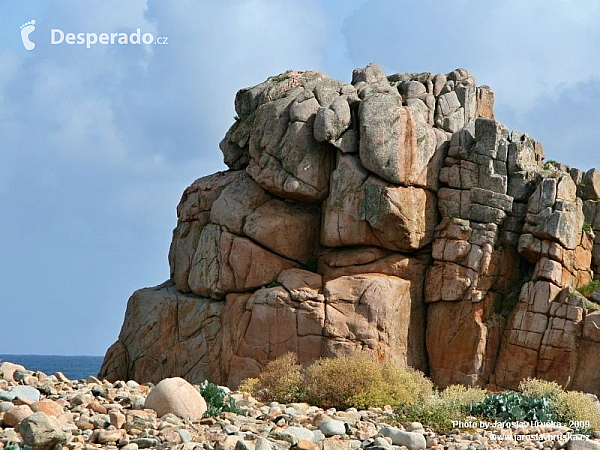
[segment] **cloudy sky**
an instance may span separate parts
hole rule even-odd
[[[197,178],[224,168],[218,144],[234,117],[233,100],[236,90],[289,69],[315,69],[349,82],[353,68],[376,62],[387,72],[447,72],[463,66],[495,91],[497,117],[511,128],[525,131],[543,143],[548,157],[585,169],[598,165],[596,144],[600,110],[600,58],[598,54],[600,2],[594,1],[500,0],[492,3],[478,0],[370,1],[327,0],[278,1],[266,0],[230,1],[92,0],[0,0],[0,353],[75,354],[102,355],[119,333],[128,296],[137,288],[159,284],[169,277],[167,258],[171,232],[176,222],[175,208],[184,188]],[[132,32],[137,29],[167,38],[168,45],[50,45],[51,28],[75,33]],[[34,19],[37,27],[30,36],[36,48],[27,52],[21,41],[20,26]]]

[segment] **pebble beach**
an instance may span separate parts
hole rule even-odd
[[[85,380],[70,380],[59,372],[52,375],[31,371],[9,363],[1,363],[0,368],[0,449],[27,445],[35,449],[92,450],[99,448],[129,450],[150,448],[196,450],[395,450],[442,449],[479,450],[489,448],[515,448],[538,449],[549,448],[600,449],[600,440],[573,433],[571,429],[561,424],[531,426],[504,424],[497,426],[491,423],[477,429],[478,421],[460,422],[459,426],[467,425],[471,428],[457,428],[446,434],[438,434],[422,423],[396,423],[391,407],[339,411],[334,409],[324,409],[304,403],[281,404],[276,402],[262,403],[245,392],[229,392],[241,410],[240,414],[225,412],[216,417],[201,417],[207,406],[196,388],[180,378],[176,389],[163,391],[151,384],[140,385],[134,381],[109,382],[92,376]]]

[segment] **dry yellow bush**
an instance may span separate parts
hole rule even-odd
[[[396,413],[396,419],[400,422],[410,422],[417,421],[428,425],[437,431],[442,432],[452,430],[451,424],[452,420],[464,420],[469,414],[469,409],[471,404],[482,401],[486,396],[486,392],[478,388],[469,388],[459,385],[451,385],[441,392],[437,392],[427,397],[422,401],[400,407]]]
[[[460,385],[450,385],[445,390],[440,393],[440,398],[447,404],[460,409],[469,408],[471,404],[483,401],[486,396],[486,391],[479,388],[467,387]]]
[[[420,372],[410,369],[403,369],[396,367],[390,363],[374,361],[368,354],[360,353],[352,356],[337,358],[325,358],[318,360],[307,369],[305,379],[306,384],[307,400],[323,407],[333,407],[345,409],[351,407],[361,408],[376,407],[382,407],[388,404],[395,407],[402,404],[412,403],[421,400],[432,392],[432,383]]]
[[[554,410],[559,420],[568,426],[572,424],[576,428],[595,430],[600,430],[600,408],[597,402],[593,398],[586,394],[581,392],[563,390],[556,382],[529,378],[520,382],[519,389],[523,394],[538,398],[546,396],[550,398]]]
[[[302,400],[304,390],[303,386],[304,382],[302,367],[298,362],[297,355],[290,352],[268,363],[264,370],[260,375],[257,383],[254,388],[254,394],[259,400],[266,401],[277,401],[283,403],[293,402]]]
[[[575,428],[593,430],[600,430],[600,410],[597,402],[585,393],[573,391],[561,391],[552,400],[556,412],[560,420],[566,425]]]
[[[563,389],[556,382],[543,380],[532,378],[528,378],[521,381],[519,385],[519,389],[523,394],[531,397],[538,398],[549,396],[554,396],[563,391]]]
[[[253,395],[257,392],[260,381],[258,378],[251,378],[253,377],[243,380],[240,384],[238,388],[239,391]]]
[[[251,393],[262,401],[277,401],[283,403],[305,401],[325,408],[332,407],[345,409],[351,407],[361,408],[382,407],[389,404],[394,407],[404,404],[409,404],[422,401],[433,393],[433,385],[420,371],[395,367],[392,363],[375,361],[368,355],[363,353],[341,358],[321,358],[304,370],[298,362],[296,354],[288,353],[269,363],[257,379],[245,379],[240,386],[240,390]]]

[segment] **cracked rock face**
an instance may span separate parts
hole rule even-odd
[[[600,393],[600,379],[596,371],[600,342],[600,316],[594,302],[600,299],[600,292],[587,299],[575,290],[591,281],[600,267],[600,174],[596,168],[585,172],[556,163],[545,163],[543,146],[524,133],[511,131],[493,118],[494,94],[488,86],[477,86],[474,77],[462,68],[446,74],[385,74],[375,63],[354,71],[349,85],[318,72],[286,72],[238,92],[235,99],[236,120],[219,145],[229,170],[197,179],[182,195],[169,254],[170,280],[158,287],[139,290],[130,298],[119,338],[107,352],[100,375],[109,378],[156,382],[165,377],[181,377],[197,383],[207,379],[234,387],[246,377],[257,376],[268,362],[292,350],[302,363],[364,351],[376,358],[423,370],[441,387],[455,383],[495,388],[516,388],[523,376],[556,380],[566,387]]]

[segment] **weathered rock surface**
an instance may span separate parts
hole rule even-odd
[[[331,247],[341,247],[355,245],[374,245],[394,250],[412,251],[423,247],[432,241],[434,228],[437,221],[437,207],[434,193],[425,189],[393,185],[370,173],[362,167],[356,156],[340,154],[337,166],[332,175],[330,194],[323,206],[323,226],[321,232],[321,244]]]
[[[221,314],[224,307],[224,303],[179,292],[171,281],[160,286],[139,290],[133,294],[128,303],[125,320],[118,341],[108,350],[102,370],[105,377],[112,379],[133,379],[157,382],[166,377],[178,376],[190,379],[219,378],[219,373],[215,371],[213,363],[219,355],[214,352],[215,341],[219,338],[221,326]],[[168,352],[163,351],[168,348]]]
[[[67,442],[67,434],[61,430],[59,422],[46,415],[42,412],[37,412],[24,419],[20,424],[20,432],[23,438],[24,444],[29,446],[36,450],[48,450],[52,449],[57,445],[61,446]]]
[[[207,409],[205,400],[196,388],[182,378],[177,377],[173,378],[166,378],[161,381],[153,388],[149,392],[145,400],[144,407],[155,411],[160,418],[169,413],[185,419],[198,420],[202,418]]]
[[[596,370],[600,345],[599,292],[586,299],[576,290],[593,280],[600,269],[600,173],[596,168],[586,172],[557,163],[545,163],[543,146],[524,133],[511,131],[494,119],[494,94],[488,86],[478,87],[472,74],[461,68],[446,74],[385,74],[375,63],[354,71],[349,85],[320,73],[289,71],[236,94],[236,120],[219,145],[230,170],[198,179],[182,194],[169,256],[170,280],[159,287],[137,291],[130,299],[119,339],[108,351],[100,374],[109,378],[156,382],[177,375],[195,383],[208,379],[234,387],[244,378],[257,375],[269,361],[292,350],[305,365],[322,356],[339,356],[358,351],[425,371],[439,387],[455,383],[514,389],[526,375],[556,380],[566,387],[600,393],[600,378]],[[424,443],[419,439],[409,445],[420,448]]]

